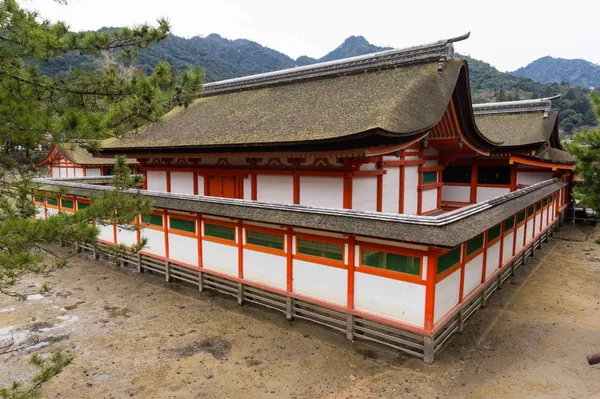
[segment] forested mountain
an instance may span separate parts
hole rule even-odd
[[[194,37],[189,39],[173,36],[141,53],[134,66],[149,71],[160,61],[167,60],[177,73],[192,65],[201,66],[206,72],[206,82],[277,70],[371,53],[388,49],[370,44],[363,36],[350,36],[338,47],[319,59],[303,56],[295,60],[282,53],[245,39],[230,40],[213,33],[206,37]],[[531,79],[515,76],[501,72],[484,62],[465,56],[457,55],[468,60],[470,72],[471,86],[474,102],[488,102],[547,97],[563,93],[563,98],[554,101],[553,105],[561,110],[561,127],[565,133],[569,134],[573,131],[597,123],[588,98],[588,90],[581,87],[574,87],[560,83],[542,84]],[[41,67],[45,73],[60,74],[72,68],[96,68],[100,66],[98,61],[92,62],[84,56],[76,55],[69,55],[58,60],[46,63]]]
[[[525,77],[533,79],[542,83],[560,83],[564,82],[574,86],[580,86],[588,88],[600,88],[600,65],[598,65],[582,59],[572,59],[554,58],[550,56],[546,56],[536,60],[524,67],[518,69],[510,74],[516,76]]]

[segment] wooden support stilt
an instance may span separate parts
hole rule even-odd
[[[166,282],[170,283],[171,282],[170,269],[170,263],[167,261],[165,261],[165,276]]]
[[[464,328],[464,308],[458,312],[458,333],[462,333]]]
[[[481,296],[482,294],[482,303],[481,307],[484,308],[486,307],[486,303],[487,301],[485,291],[486,291],[485,287],[482,291]]]
[[[75,248],[77,253],[80,253],[82,250],[80,245],[78,241],[76,241],[75,244]]]
[[[198,284],[199,292],[203,292],[204,288],[203,279],[204,281],[204,273],[200,271],[198,273]]]
[[[424,336],[424,355],[423,359],[425,363],[430,364],[434,363],[434,337],[432,336]]]
[[[237,301],[238,305],[242,306],[244,303],[244,286],[242,283],[238,283],[238,288]]]
[[[286,319],[289,321],[293,320],[293,298],[289,297],[287,297],[286,300]]]
[[[138,273],[142,273],[144,271],[142,266],[141,259],[141,255],[138,251],[136,255],[137,259],[137,271]]]
[[[94,245],[92,250],[93,254],[93,258],[95,259],[99,259],[99,255],[97,246],[95,245]]]
[[[355,316],[351,314],[348,314],[347,317],[346,336],[348,340],[354,341],[354,333],[355,329],[354,328]]]
[[[511,264],[511,275],[514,276],[515,276],[516,266],[515,267],[516,263],[514,260]]]

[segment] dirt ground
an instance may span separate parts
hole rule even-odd
[[[333,398],[450,397],[492,398],[497,397],[554,397],[567,398],[600,397],[600,366],[589,366],[584,355],[600,351],[600,247],[592,241],[599,231],[565,227],[491,298],[488,307],[479,311],[467,325],[463,334],[456,336],[431,365],[376,345],[359,341],[351,344],[343,335],[307,322],[287,322],[283,315],[255,306],[237,307],[235,300],[208,292],[201,293],[177,284],[165,284],[159,276],[143,275],[82,256],[73,258],[68,267],[44,276],[28,276],[15,288],[32,293],[26,301],[0,296],[0,341],[12,338],[17,350],[0,355],[0,386],[6,386],[12,379],[25,380],[34,375],[36,369],[27,363],[30,353],[46,354],[61,350],[74,356],[74,362],[43,387],[42,396],[52,398]],[[40,295],[36,291],[44,280],[49,284],[50,291]]]

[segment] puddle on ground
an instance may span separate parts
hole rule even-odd
[[[167,351],[175,356],[182,357],[192,356],[198,353],[211,353],[215,359],[221,359],[227,356],[232,346],[230,341],[222,339],[218,337],[211,337],[203,340],[194,342],[179,348],[171,349]]]

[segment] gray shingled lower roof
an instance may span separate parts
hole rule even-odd
[[[154,207],[175,210],[281,225],[338,232],[348,234],[427,245],[451,248],[463,243],[565,186],[567,184],[557,179],[552,179],[494,199],[439,216],[414,216],[322,208],[315,208],[297,205],[274,204],[240,200],[135,190],[128,190],[133,195],[139,192],[151,199]],[[34,179],[41,191],[57,192],[62,186],[69,194],[90,197],[96,196],[113,188],[45,179]]]

